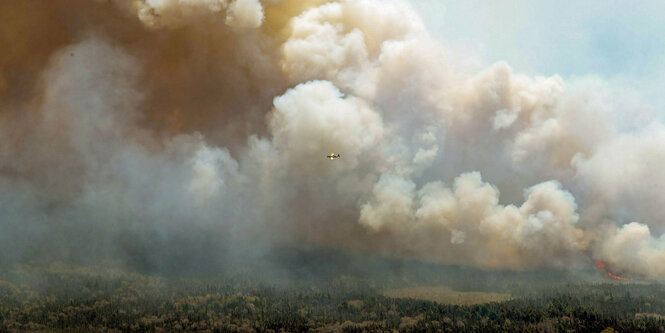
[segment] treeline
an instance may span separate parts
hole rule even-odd
[[[387,298],[381,295],[372,281],[345,276],[315,283],[292,281],[288,283],[271,283],[255,280],[250,277],[191,278],[165,278],[97,268],[38,268],[24,266],[0,271],[0,331],[38,330],[49,331],[124,331],[139,332],[172,331],[244,332],[315,331],[357,332],[368,331],[431,332],[600,332],[609,327],[621,332],[665,332],[665,291],[662,285],[584,284],[564,284],[531,290],[529,294],[507,302],[470,306],[445,305],[419,300]]]

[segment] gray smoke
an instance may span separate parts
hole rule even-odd
[[[498,63],[478,73],[469,73],[446,46],[430,37],[418,15],[403,1],[373,0],[302,1],[288,0],[81,0],[65,1],[9,0],[0,4],[0,29],[0,40],[14,41],[0,56],[0,248],[3,261],[74,259],[86,262],[113,260],[170,269],[179,261],[203,265],[220,265],[264,251],[276,244],[312,245],[492,268],[574,267],[604,260],[612,269],[659,279],[665,277],[665,217],[664,173],[659,162],[665,159],[665,126],[656,122],[630,130],[621,129],[630,105],[609,95],[593,81],[568,85],[559,77],[529,77],[514,73],[506,63]],[[331,162],[323,156],[339,152],[342,157]]]

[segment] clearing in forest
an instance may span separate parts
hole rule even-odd
[[[433,301],[444,304],[463,305],[467,305],[480,304],[492,302],[502,302],[512,299],[509,294],[486,292],[463,292],[455,291],[445,286],[422,286],[420,287],[413,287],[385,290],[382,294],[387,297],[398,298],[409,298],[423,300]]]

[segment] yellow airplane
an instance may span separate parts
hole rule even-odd
[[[340,156],[340,154],[335,155],[334,153],[329,154],[331,155],[325,156],[331,160],[336,159],[334,158],[339,158]]]

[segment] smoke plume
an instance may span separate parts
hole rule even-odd
[[[180,264],[215,267],[266,251],[276,244],[310,245],[490,268],[576,267],[600,260],[613,270],[659,279],[665,278],[665,174],[660,162],[665,160],[665,126],[658,122],[625,131],[620,123],[631,110],[602,85],[591,81],[568,84],[559,77],[530,77],[516,73],[504,62],[470,74],[446,45],[432,38],[409,4],[399,0],[5,0],[0,7],[0,115],[0,261],[109,260],[161,269],[178,269]],[[342,157],[331,161],[324,156],[334,151]]]

